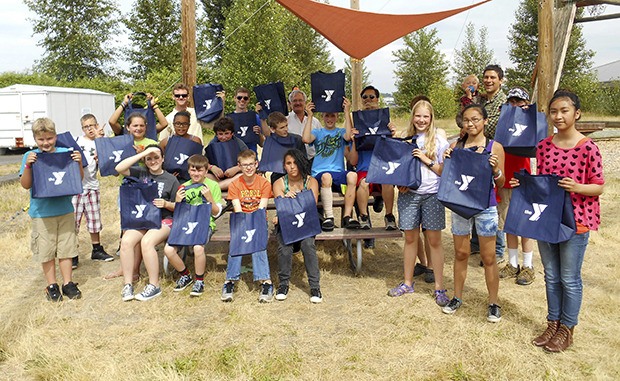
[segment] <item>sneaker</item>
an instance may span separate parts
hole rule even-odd
[[[316,304],[321,303],[322,301],[322,296],[321,292],[319,288],[312,288],[310,291],[311,296],[310,298],[310,302]]]
[[[513,267],[509,262],[508,264],[499,270],[499,277],[503,279],[504,278],[513,278],[517,277],[520,272],[520,268],[518,264],[517,267]]]
[[[334,219],[333,217],[329,217],[324,219],[321,226],[322,230],[328,232],[333,231],[335,226],[334,223]]]
[[[361,215],[359,219],[360,228],[365,230],[370,229],[371,226],[370,225],[369,216],[367,215]]]
[[[289,290],[289,286],[287,285],[280,284],[277,289],[277,291],[275,297],[276,300],[282,301],[287,299],[287,295]]]
[[[225,282],[222,289],[221,300],[225,302],[229,302],[233,301],[234,286],[234,282]]]
[[[130,301],[134,299],[134,292],[133,285],[131,284],[125,284],[123,288],[121,294],[123,302],[124,301]]]
[[[496,256],[496,262],[497,264],[501,264],[507,261],[506,260],[503,256]]]
[[[119,246],[115,254],[116,254],[116,256],[120,257],[121,251],[121,247],[119,243]]]
[[[387,230],[396,230],[398,229],[395,218],[393,214],[386,214],[384,218],[386,229]]]
[[[345,229],[359,229],[361,226],[359,222],[355,219],[349,216],[345,216],[343,219],[343,223],[342,224]]]
[[[63,298],[58,284],[56,283],[49,285],[45,290],[46,296],[49,301],[57,302],[62,301]]]
[[[273,298],[274,289],[273,284],[269,283],[263,283],[261,286],[261,292],[258,299],[260,303],[267,303],[272,302]]]
[[[516,282],[519,285],[528,285],[532,283],[534,281],[535,277],[535,273],[532,267],[522,267],[517,277]]]
[[[439,307],[443,307],[450,303],[450,298],[448,298],[448,295],[446,295],[447,290],[435,290],[434,295],[433,293],[433,298]]]
[[[414,268],[414,277],[417,276],[419,276],[426,273],[427,267],[428,266],[423,265],[420,263],[416,263],[415,267]]]
[[[363,244],[364,248],[369,249],[374,249],[375,247],[375,239],[373,238],[369,239],[365,239],[363,240]]]
[[[192,277],[188,274],[189,275],[183,275],[176,281],[176,285],[173,291],[178,292],[182,291],[190,285],[191,285],[193,281]]]
[[[102,248],[100,249],[93,249],[91,255],[91,260],[109,262],[114,260],[114,257],[105,252],[106,251]]]
[[[487,321],[489,322],[496,323],[501,321],[501,310],[500,312],[501,307],[496,304],[490,304],[488,308]]]
[[[397,287],[390,289],[387,294],[392,297],[402,296],[402,295],[410,293],[414,293],[414,286],[409,286],[403,283],[400,283]]]
[[[68,284],[62,286],[62,294],[70,299],[80,299],[82,295],[81,291],[77,288],[77,283],[71,282],[66,283]]]
[[[373,211],[376,213],[381,213],[384,207],[384,201],[382,197],[380,196],[375,196],[374,198],[373,207]]]
[[[135,296],[135,299],[141,301],[147,301],[161,295],[161,288],[149,283],[144,287],[143,291]]]
[[[79,264],[79,258],[80,257],[76,256],[72,258],[72,269],[77,269]]]
[[[199,297],[203,294],[204,290],[204,281],[200,280],[197,280],[194,284],[190,293],[190,296],[193,297]]]
[[[434,272],[432,269],[428,268],[425,271],[424,277],[424,281],[427,283],[434,283],[435,281]]]
[[[462,303],[462,302],[459,298],[455,297],[454,296],[447,305],[442,308],[442,312],[448,314],[453,314],[461,307]]]

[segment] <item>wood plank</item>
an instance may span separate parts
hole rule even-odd
[[[368,229],[352,229],[336,228],[331,232],[323,232],[316,236],[315,241],[334,240],[357,239],[365,239],[376,238],[380,239],[389,238],[398,238],[402,237],[402,232],[399,230],[395,230],[389,231],[379,227]],[[230,232],[228,228],[217,229],[209,241],[216,242],[230,242]],[[270,233],[270,238],[276,237],[271,234]]]

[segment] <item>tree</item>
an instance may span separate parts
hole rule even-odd
[[[436,93],[442,93],[435,88],[446,87],[446,77],[449,66],[444,55],[437,49],[441,41],[437,36],[437,29],[431,29],[423,28],[404,37],[405,47],[393,53],[397,67],[394,72],[397,78],[396,83],[397,90],[394,96],[396,103],[400,110],[408,110],[411,99],[418,95],[430,95],[432,91]]]
[[[129,37],[131,44],[124,51],[131,65],[131,76],[135,79],[145,79],[150,72],[164,70],[174,70],[181,66],[181,44],[180,11],[179,2],[174,0],[135,0],[133,9],[124,20],[126,26],[130,32]]]
[[[36,63],[37,69],[59,80],[74,80],[108,75],[110,65],[114,63],[110,47],[111,38],[117,31],[117,24],[118,6],[115,0],[24,0],[24,3],[38,16],[32,20],[34,33],[42,35],[42,39],[37,44],[45,49],[44,57]]]
[[[478,36],[476,39],[476,28],[474,24],[470,22],[466,27],[465,34],[465,39],[461,48],[455,51],[455,61],[453,66],[453,70],[456,76],[456,82],[459,87],[463,79],[470,74],[475,74],[480,79],[484,69],[487,65],[494,62],[494,54],[493,50],[488,48],[488,31],[486,27],[481,27],[478,31]]]
[[[198,41],[200,56],[204,57],[208,52],[207,50],[213,50],[211,56],[205,59],[211,61],[218,65],[221,61],[221,53],[225,45],[225,23],[232,4],[234,0],[201,0],[204,12],[204,16],[202,22],[198,24],[199,32]]]
[[[346,97],[351,100],[352,99],[351,90],[351,59],[346,57],[345,62],[345,69],[344,67],[345,75],[345,89]],[[370,84],[369,78],[371,73],[366,66],[364,60],[361,60],[361,66],[362,64],[361,73],[361,85],[362,89]]]

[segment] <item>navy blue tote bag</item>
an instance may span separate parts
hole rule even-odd
[[[514,174],[521,184],[513,190],[504,228],[506,233],[555,244],[569,240],[575,234],[576,226],[574,213],[569,194],[557,184],[561,177],[554,175],[531,175],[523,170]]]
[[[296,141],[290,133],[287,137],[282,137],[272,133],[270,136],[266,138],[263,148],[258,170],[261,172],[266,172],[285,173],[283,162],[284,154],[289,150],[297,147]]]
[[[247,144],[255,145],[259,144],[260,136],[253,131],[253,127],[257,124],[257,114],[253,111],[249,111],[244,113],[233,113],[227,114],[233,121],[235,125],[234,130],[235,136],[240,139]]]
[[[205,154],[210,164],[215,165],[224,171],[232,167],[237,165],[237,158],[240,151],[237,141],[234,138],[225,142],[221,142],[216,139],[212,140],[205,149]]]
[[[153,140],[157,141],[157,137],[156,122],[155,112],[151,104],[150,100],[146,100],[146,94],[139,92],[137,93],[133,93],[133,97],[139,96],[143,96],[147,105],[146,107],[141,107],[133,104],[131,99],[129,100],[125,110],[124,117],[126,121],[130,115],[135,112],[138,112],[145,116],[147,120],[147,125],[145,137]],[[127,128],[123,128],[122,130],[124,134],[128,134]]]
[[[141,180],[133,177],[125,177],[120,188],[119,196],[120,200],[121,226],[121,230],[142,230],[157,229],[161,228],[161,210],[153,204],[153,200],[158,197],[158,186],[157,182],[149,178]]]
[[[387,127],[390,121],[390,115],[389,108],[380,108],[382,109],[370,110],[362,110],[353,112],[353,120],[354,126],[359,132],[355,135],[356,149],[359,151],[372,151],[378,138],[382,136],[391,136],[391,132],[388,127]]]
[[[278,218],[278,224],[282,234],[283,242],[287,245],[314,236],[322,232],[316,204],[312,190],[304,190],[296,194],[295,198],[283,197],[278,197],[274,200]]]
[[[196,114],[197,119],[208,123],[217,119],[221,114],[223,110],[223,100],[216,96],[216,92],[223,91],[223,85],[209,83],[207,84],[197,85],[193,87],[193,97]]]
[[[334,73],[326,73],[319,71],[311,74],[311,98],[315,105],[315,112],[343,112],[343,98],[345,95],[345,76],[344,71],[340,70]]]
[[[505,151],[514,155],[533,158],[536,154],[536,147],[541,140],[547,137],[547,122],[545,114],[537,111],[536,104],[530,105],[528,109],[524,110],[520,107],[512,106],[508,104],[504,104],[501,108],[500,118],[499,118],[494,139],[503,145]]]
[[[379,184],[388,184],[400,186],[406,186],[415,190],[421,185],[421,161],[412,155],[413,149],[418,148],[417,144],[390,138],[382,137],[378,139],[373,151],[367,175],[367,182]]]
[[[208,241],[211,232],[210,225],[210,221],[212,205],[203,198],[203,203],[198,205],[191,205],[184,201],[176,203],[173,218],[173,225],[167,243],[172,246],[182,246],[205,245]]]
[[[37,153],[37,161],[32,164],[32,198],[46,198],[75,195],[83,193],[82,181],[79,164],[71,158],[72,151],[71,152]]]
[[[231,238],[229,248],[229,254],[232,256],[246,255],[261,251],[266,250],[268,241],[268,230],[265,209],[259,209],[251,213],[237,212],[233,212],[230,217],[230,228]]]
[[[202,155],[203,146],[189,139],[174,135],[170,136],[166,145],[163,167],[168,172],[173,174],[177,173],[179,178],[184,179],[189,179],[188,166],[187,159],[195,154]]]
[[[80,152],[82,157],[82,166],[87,168],[88,163],[85,155],[81,147],[77,143],[69,131],[60,134],[57,134],[57,138],[56,145],[58,147],[71,148],[75,151]]]
[[[122,135],[110,138],[104,137],[95,139],[95,144],[97,152],[100,175],[102,176],[119,175],[115,168],[118,163],[136,153],[133,144],[134,140],[132,135]]]
[[[254,91],[259,102],[260,102],[262,109],[259,114],[261,119],[266,119],[270,113],[277,111],[287,115],[288,113],[287,98],[284,89],[284,84],[279,80],[278,82],[270,83],[254,87]]]
[[[488,208],[490,204],[491,189],[493,189],[492,168],[488,161],[490,155],[487,150],[483,153],[477,153],[469,149],[454,148],[449,158],[445,158],[437,196],[439,201],[446,207],[464,218],[468,219]]]

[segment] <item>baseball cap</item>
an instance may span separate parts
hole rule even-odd
[[[521,100],[529,101],[530,99],[529,95],[527,91],[520,87],[517,87],[513,88],[508,92],[507,99],[514,98],[523,99]]]

